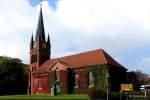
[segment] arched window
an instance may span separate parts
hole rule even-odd
[[[58,70],[56,70],[56,81],[60,81],[60,74]]]
[[[32,72],[36,70],[36,66],[32,66]]]
[[[34,62],[38,61],[37,60],[37,54],[34,54]]]
[[[31,63],[34,63],[34,55],[32,55],[31,58]]]
[[[33,54],[33,64],[34,62],[34,58],[35,58]]]
[[[92,72],[90,72],[89,75],[89,87],[93,87],[94,85],[94,77]]]
[[[37,54],[35,54],[35,62],[37,62]]]
[[[75,76],[75,88],[78,88],[79,81],[79,77],[78,74],[75,74],[74,78]]]
[[[34,67],[32,65],[31,69],[32,67],[32,73],[34,71]]]
[[[38,82],[38,89],[42,89],[42,79],[39,79]]]

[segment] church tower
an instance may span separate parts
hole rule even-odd
[[[32,35],[30,45],[30,64],[31,70],[32,72],[37,70],[40,66],[40,65],[44,63],[45,61],[50,59],[51,49],[51,47],[49,35],[48,36],[47,40],[45,39],[45,35],[44,24],[42,10],[42,2],[40,5],[40,10],[38,22],[37,27],[35,39],[34,38],[32,33]]]

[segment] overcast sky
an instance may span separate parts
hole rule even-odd
[[[101,48],[105,50],[109,54],[129,70],[134,70],[139,69],[146,73],[150,74],[150,5],[150,0],[48,0],[43,0],[43,12],[46,37],[49,32],[51,41],[52,49],[52,58],[67,55],[73,54],[81,52],[88,51]],[[0,0],[0,55],[3,56],[17,57],[23,60],[24,63],[29,63],[29,46],[32,33],[35,35],[39,13],[39,0]]]

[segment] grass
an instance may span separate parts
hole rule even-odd
[[[78,99],[82,100],[81,99],[87,100],[90,98],[86,95],[82,95],[72,94],[63,94],[55,96],[52,96],[48,94],[39,94],[37,95],[12,95],[4,96],[0,96],[0,99],[54,99],[52,100],[57,99],[66,99],[64,100],[69,99],[75,100]]]

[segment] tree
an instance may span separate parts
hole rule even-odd
[[[128,72],[127,75],[127,82],[133,84],[134,85],[134,89],[137,90],[139,90],[141,85],[150,84],[150,76],[148,74],[141,72],[143,71],[137,70],[136,71]]]
[[[136,71],[135,71],[137,79],[139,85],[142,86],[140,85],[150,84],[150,76],[148,74],[141,72],[143,71],[138,70]]]
[[[13,58],[0,56],[0,95],[4,95],[19,94],[25,94],[27,92],[28,80],[28,72],[27,70],[28,66],[24,64],[23,64],[21,60],[17,58]]]

